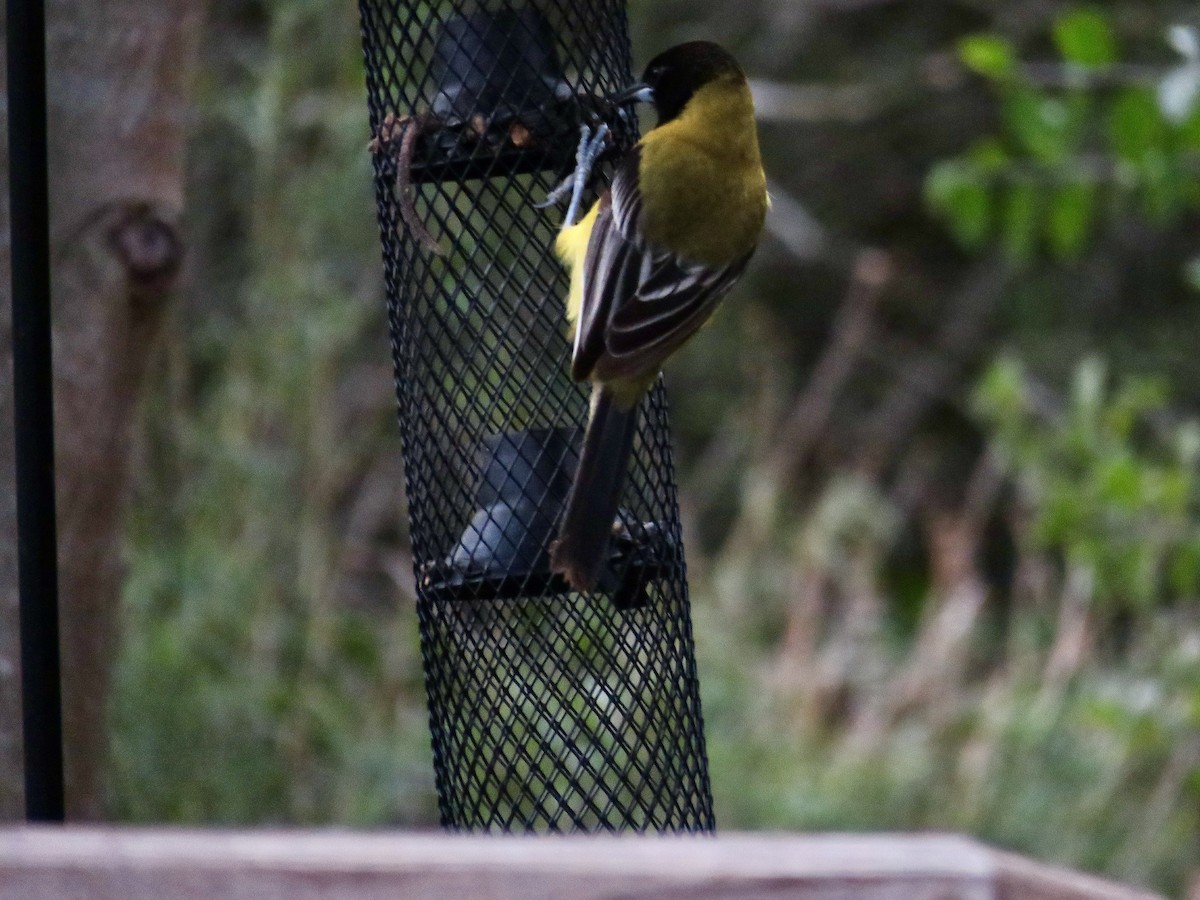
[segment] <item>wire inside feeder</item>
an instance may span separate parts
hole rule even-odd
[[[571,590],[563,580],[550,572],[548,550],[570,487],[578,457],[574,448],[581,436],[578,428],[526,429],[485,437],[478,451],[480,478],[474,492],[475,510],[452,553],[440,560],[420,567],[421,586],[427,595],[450,600],[511,599],[552,586],[557,593]],[[676,551],[659,523],[637,521],[624,509],[614,523],[610,557],[598,588],[611,594],[617,609],[637,608],[647,604],[646,584],[671,566]]]

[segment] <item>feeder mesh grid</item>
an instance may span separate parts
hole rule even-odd
[[[481,588],[437,589],[429,576],[455,549],[477,512],[481,446],[489,436],[526,430],[583,426],[587,414],[586,390],[568,379],[569,346],[562,302],[569,285],[551,250],[563,210],[533,208],[572,166],[576,136],[574,130],[513,154],[496,154],[482,141],[466,151],[468,166],[419,154],[413,208],[444,254],[435,254],[413,237],[402,216],[397,194],[395,153],[374,154],[376,192],[418,597],[417,601],[439,809],[444,827],[467,830],[597,831],[608,830],[706,831],[714,828],[664,391],[659,383],[644,402],[623,508],[634,521],[654,523],[668,551],[657,570],[642,579],[643,604],[619,610],[609,593],[577,594],[544,577],[516,573],[520,583],[504,597]],[[371,129],[377,136],[387,119],[428,112],[437,92],[434,58],[447,21],[480,13],[480,4],[360,0]],[[624,3],[592,0],[546,0],[536,8],[549,25],[568,84],[580,95],[605,95],[627,84],[632,71]],[[533,503],[541,501],[546,485],[530,478]],[[519,4],[489,4],[486,12],[517,11]]]

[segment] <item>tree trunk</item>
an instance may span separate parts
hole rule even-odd
[[[201,4],[175,0],[148,4],[134,0],[52,0],[47,5],[47,46],[57,474],[67,812],[71,819],[97,819],[103,812],[102,776],[106,738],[106,708],[121,582],[121,535],[130,464],[129,445],[145,367],[166,299],[178,279],[183,247],[179,226],[183,197],[187,99],[201,22]],[[0,816],[20,815],[21,774],[14,545],[7,537],[0,546]],[[0,478],[12,478],[11,321],[4,315],[0,336]],[[5,482],[0,503],[0,533],[15,534],[12,492]],[[0,258],[4,295],[10,294],[7,239]],[[7,196],[3,197],[3,231],[8,232]]]

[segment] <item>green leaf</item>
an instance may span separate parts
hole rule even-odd
[[[1004,197],[1002,231],[1002,237],[1005,248],[1012,258],[1019,261],[1027,261],[1032,258],[1036,245],[1040,208],[1039,190],[1034,184],[1027,182],[1020,182],[1011,186]]]
[[[1055,44],[1065,61],[1082,67],[1097,68],[1108,66],[1117,61],[1118,53],[1116,39],[1107,16],[1095,8],[1087,7],[1068,12],[1057,20],[1054,29]]]
[[[1171,562],[1168,576],[1174,590],[1181,594],[1194,594],[1200,587],[1200,537],[1194,536],[1179,546]]]
[[[1143,473],[1137,461],[1130,456],[1124,455],[1107,459],[1098,467],[1096,474],[1100,490],[1100,499],[1126,510],[1135,510],[1142,499],[1143,491]]]
[[[1055,193],[1047,223],[1047,236],[1051,249],[1058,259],[1076,259],[1083,249],[1087,238],[1095,206],[1096,189],[1093,185],[1081,182],[1065,184]]]
[[[1145,213],[1153,221],[1159,224],[1165,224],[1178,211],[1183,199],[1183,185],[1169,157],[1163,151],[1155,149],[1146,153],[1137,168],[1141,196]]]
[[[980,139],[970,150],[967,155],[969,160],[981,173],[989,175],[996,175],[1004,172],[1011,162],[1011,157],[1001,141],[992,137]]]
[[[1034,537],[1039,543],[1046,544],[1060,542],[1069,537],[1081,534],[1085,531],[1088,514],[1087,506],[1081,493],[1075,490],[1055,489],[1042,499],[1038,518],[1034,524]]]
[[[962,39],[958,45],[958,55],[963,64],[969,69],[981,75],[997,80],[1005,79],[1015,71],[1017,61],[1014,50],[1010,42],[999,36],[991,34],[977,34]]]
[[[936,164],[930,171],[926,179],[925,192],[927,205],[943,216],[955,238],[968,249],[977,249],[983,244],[991,231],[992,217],[992,200],[984,176],[974,167],[957,159]]]
[[[1069,153],[1078,135],[1071,106],[1061,98],[1046,96],[1030,89],[1019,89],[1011,92],[1005,99],[1003,110],[1007,126],[1018,140],[1024,150],[1037,159],[1048,163],[1061,163]]]
[[[1137,164],[1151,152],[1161,150],[1167,139],[1167,130],[1153,94],[1146,89],[1129,89],[1121,92],[1113,103],[1109,116],[1109,137],[1114,150],[1123,160]]]
[[[1193,150],[1200,149],[1200,103],[1189,117],[1183,122],[1178,124],[1175,133],[1182,149]]]
[[[978,415],[994,424],[1014,421],[1024,414],[1026,402],[1026,378],[1024,366],[1020,361],[1011,357],[1001,356],[990,365],[977,385],[973,399],[973,404]]]

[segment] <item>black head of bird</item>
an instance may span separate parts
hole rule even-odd
[[[744,80],[744,73],[732,55],[715,43],[704,41],[694,41],[675,46],[656,56],[647,66],[640,81],[610,98],[613,102],[622,103],[635,101],[652,102],[658,114],[658,124],[662,125],[677,117],[697,91],[710,83],[726,78]]]

